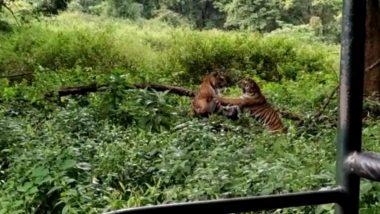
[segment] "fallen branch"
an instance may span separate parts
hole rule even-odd
[[[304,121],[304,118],[300,115],[287,111],[283,110],[277,110],[277,112],[281,114],[281,116],[287,119],[288,119],[296,121]]]
[[[9,75],[0,76],[0,79],[5,79],[3,78],[10,79],[17,77],[26,76],[33,75],[33,74],[32,72],[28,72],[28,73],[15,74]]]
[[[103,85],[98,85],[93,83],[93,84],[82,86],[74,86],[64,87],[58,90],[57,94],[59,97],[71,95],[85,95],[91,92],[95,92],[102,91],[106,90],[107,87]],[[54,96],[56,94],[53,92],[49,92],[45,94],[45,97],[49,98]]]
[[[326,100],[321,106],[319,110],[313,117],[315,119],[319,119],[319,118],[323,113],[334,96],[338,90],[339,89],[339,85],[337,85],[330,93],[330,94]]]
[[[134,87],[139,88],[147,89],[152,90],[152,89],[158,91],[168,91],[171,93],[173,93],[182,96],[194,97],[195,96],[195,92],[192,91],[181,87],[175,86],[168,86],[156,84],[134,84]]]
[[[107,90],[109,86],[105,85],[98,85],[95,83],[94,83],[87,85],[62,87],[62,88],[58,90],[57,94],[59,97],[71,95],[85,95],[92,92],[96,92],[103,91]],[[131,86],[125,86],[125,89],[132,89],[136,88],[139,89],[143,89],[159,91],[168,91],[171,93],[176,94],[182,96],[186,96],[191,97],[195,96],[195,92],[192,91],[181,87],[175,86],[169,86],[157,84],[135,84]],[[49,92],[45,94],[45,97],[51,97],[55,95],[55,93],[53,92]]]
[[[331,101],[334,96],[338,90],[339,88],[339,83],[330,93],[330,94],[326,100],[321,106],[320,110],[313,116],[313,118],[318,119],[323,113],[328,105]],[[365,72],[371,70],[377,66],[380,65],[380,58],[374,62],[374,63],[369,66],[365,68]]]
[[[109,87],[105,85],[98,85],[94,83],[93,84],[81,86],[74,86],[64,87],[58,90],[56,94],[53,92],[49,92],[44,95],[48,98],[55,96],[56,95],[60,97],[71,95],[85,95],[89,93],[95,92],[104,91]],[[168,91],[171,93],[181,96],[194,97],[196,93],[188,89],[176,86],[169,86],[157,84],[135,84],[131,86],[125,86],[125,89],[134,89],[132,88],[160,91]],[[304,120],[302,116],[287,111],[281,110],[277,110],[283,117],[291,120],[302,121]]]
[[[330,94],[326,100],[321,106],[320,110],[313,116],[313,118],[318,119],[323,113],[328,105],[331,101],[334,96],[338,90],[339,88],[339,84],[337,84],[335,88],[330,92]],[[374,63],[369,66],[365,68],[365,72],[369,71],[373,69],[379,65],[380,65],[380,58],[374,62]]]

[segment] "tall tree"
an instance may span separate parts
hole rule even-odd
[[[38,12],[41,12],[46,15],[52,15],[50,14],[56,15],[61,11],[66,10],[69,2],[71,1],[69,0],[34,0],[30,2],[37,2],[37,8],[36,8]]]
[[[143,9],[142,13],[143,17],[148,18],[148,19],[152,17],[155,10],[157,10],[159,7],[159,0],[137,0],[138,3],[142,4],[144,9]]]
[[[380,19],[380,13],[379,0],[367,0],[366,29],[366,33],[365,56],[365,65],[366,69],[364,79],[364,96],[376,96],[379,100],[380,94],[380,26],[378,23]]]
[[[134,0],[109,0],[109,7],[108,14],[116,17],[120,17],[132,19],[134,20],[142,17],[144,6],[140,3]]]
[[[196,27],[200,28],[217,27],[223,27],[224,17],[223,12],[217,9],[214,1],[210,0],[179,0],[175,1],[171,0],[160,0],[162,7],[172,11],[185,17],[189,20],[194,23]]]
[[[231,29],[245,29],[255,31],[265,31],[267,32],[275,29],[279,27],[280,15],[281,15],[280,11],[282,6],[280,0],[233,0],[224,4],[224,10],[227,14],[227,18],[225,23],[225,27]]]

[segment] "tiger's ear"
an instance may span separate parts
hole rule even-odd
[[[237,82],[238,86],[242,87],[245,83],[246,82],[245,79],[241,79]]]
[[[214,77],[216,77],[220,75],[219,72],[215,71],[211,72],[211,75]]]
[[[223,73],[227,70],[226,69],[224,66],[220,65],[217,67],[216,66],[216,70],[221,73]]]
[[[251,80],[253,85],[256,87],[259,87],[256,81],[252,78]]]

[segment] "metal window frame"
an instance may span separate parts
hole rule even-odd
[[[327,190],[275,195],[201,201],[184,203],[180,203],[124,209],[110,212],[107,214],[157,213],[161,212],[166,213],[186,213],[203,212],[207,210],[212,210],[212,213],[230,213],[256,211],[310,205],[336,203],[336,214],[359,214],[359,206],[360,177],[364,177],[373,180],[380,180],[380,155],[364,153],[361,153],[362,117],[364,64],[365,25],[366,5],[366,0],[344,0],[343,7],[340,77],[339,112],[339,118],[337,144],[337,163],[336,167],[337,173],[337,187]]]

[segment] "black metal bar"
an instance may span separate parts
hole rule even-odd
[[[253,211],[277,209],[280,208],[293,207],[309,205],[313,205],[333,203],[341,203],[346,196],[346,195],[342,188],[338,187],[330,190],[324,190],[308,192],[265,196],[237,198],[213,200],[182,203],[181,203],[142,207],[119,210],[106,213],[107,214],[132,214],[171,213],[233,213]]]
[[[360,177],[366,178],[370,180],[376,181],[380,181],[380,154],[372,153],[373,152],[359,153],[355,152],[348,156],[344,163],[344,167],[346,171],[353,173],[359,176]]]
[[[361,149],[362,108],[363,94],[364,51],[366,0],[345,0],[343,5],[342,38],[341,51],[340,96],[338,137],[337,142],[337,184],[344,188],[347,193],[347,199],[337,206],[336,212],[340,214],[354,214],[358,213],[359,205],[359,198],[360,178],[353,173],[345,171],[343,167],[343,162],[349,154],[356,151],[360,153]]]

